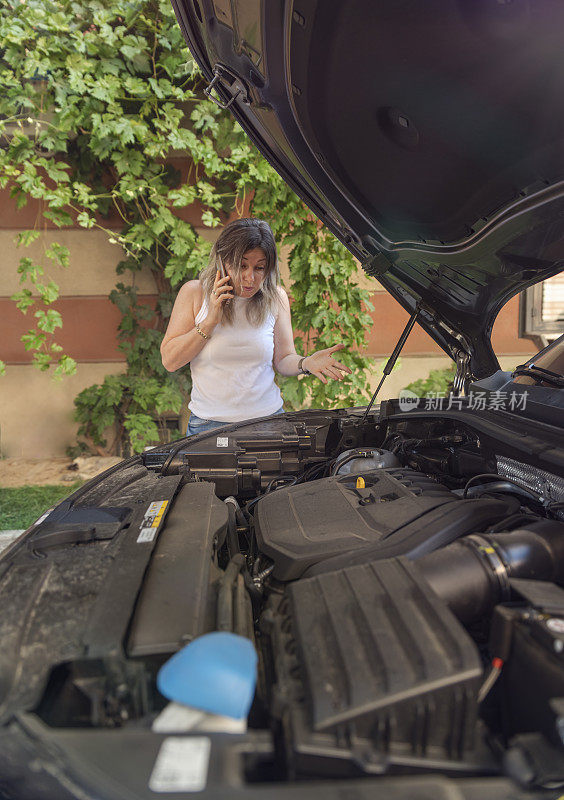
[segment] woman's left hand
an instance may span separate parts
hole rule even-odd
[[[345,365],[333,358],[333,353],[344,348],[345,344],[339,344],[329,348],[317,351],[307,356],[301,365],[325,384],[329,383],[327,378],[332,379],[341,380],[344,373],[352,374],[352,370]]]

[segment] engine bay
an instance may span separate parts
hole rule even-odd
[[[0,594],[9,613],[1,623],[4,646],[0,659],[3,721],[15,712],[62,740],[68,732],[153,733],[167,703],[156,687],[157,672],[181,647],[212,631],[228,631],[250,640],[258,656],[257,690],[243,729],[236,734],[220,728],[168,729],[169,734],[208,734],[220,760],[233,748],[227,782],[251,784],[414,775],[509,779],[517,786],[547,790],[564,783],[564,487],[558,438],[542,439],[540,422],[521,432],[470,414],[396,413],[390,408],[364,420],[350,412],[302,412],[200,435],[163,450],[149,451],[97,483],[91,482],[32,529],[25,542],[0,563]]]

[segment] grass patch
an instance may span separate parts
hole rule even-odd
[[[83,485],[84,481],[77,481],[68,485],[34,485],[12,488],[0,488],[0,530],[7,529],[26,529],[47,510],[58,503],[78,488]]]

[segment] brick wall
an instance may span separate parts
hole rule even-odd
[[[105,232],[78,228],[56,229],[42,217],[40,204],[34,200],[18,211],[5,190],[0,193],[0,358],[7,363],[7,375],[0,379],[0,454],[5,457],[41,457],[64,454],[66,447],[75,441],[76,425],[73,421],[73,398],[85,387],[102,380],[106,374],[120,372],[124,367],[116,336],[120,314],[107,297],[117,281],[115,266],[124,257],[121,248],[109,242]],[[78,363],[77,375],[55,384],[49,373],[41,373],[31,365],[32,355],[26,352],[19,338],[32,324],[16,308],[10,297],[19,287],[17,264],[23,255],[37,259],[60,287],[61,295],[55,306],[63,315],[63,329],[57,332],[57,340]],[[367,353],[374,357],[376,367],[391,352],[407,320],[407,313],[375,283],[359,270],[358,281],[372,292],[374,326],[369,334]],[[449,365],[449,360],[427,334],[416,325],[404,349],[401,370],[391,375],[385,387],[389,397],[414,379],[426,376],[430,369]],[[518,298],[514,298],[501,312],[494,328],[493,344],[504,365],[521,361],[536,350],[530,341],[518,338]],[[70,266],[66,269],[55,267],[42,253],[55,240],[70,249]],[[141,303],[152,303],[157,295],[151,272],[145,271],[135,277]],[[16,248],[14,238],[18,231],[40,225],[41,237],[29,248]],[[200,208],[196,204],[182,211],[182,217],[201,227]],[[104,219],[105,226],[118,228],[119,218]],[[184,159],[175,164],[184,174],[189,166]],[[288,278],[282,257],[282,273]]]

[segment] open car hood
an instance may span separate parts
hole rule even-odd
[[[557,0],[386,2],[382,0],[268,0],[172,0],[184,36],[206,79],[215,81],[211,94],[229,109],[275,169],[316,214],[410,314],[419,307],[418,321],[452,359],[469,357],[470,372],[477,378],[492,374],[499,366],[489,339],[498,310],[517,292],[562,270],[564,246],[564,5]]]

